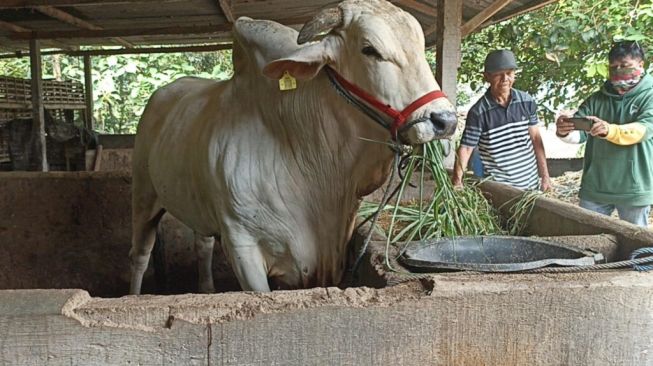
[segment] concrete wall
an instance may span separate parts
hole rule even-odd
[[[212,295],[141,296],[116,299],[89,298],[87,293],[77,290],[44,290],[0,291],[0,354],[4,364],[39,365],[103,365],[126,364],[153,365],[501,365],[653,365],[653,282],[650,275],[632,272],[589,273],[581,278],[573,275],[437,275],[428,280],[384,289],[356,288],[345,289],[327,288],[267,294],[239,293]]]
[[[53,288],[83,288],[95,296],[111,297],[125,295],[128,290],[129,275],[128,254],[131,243],[131,179],[128,174],[117,172],[75,172],[63,173],[10,172],[0,174],[0,268],[12,270],[0,270],[0,289]],[[157,265],[158,283],[151,270],[145,274],[144,293],[180,293],[197,291],[197,274],[192,231],[168,215],[164,215],[161,227],[163,250],[157,250],[149,264]],[[214,258],[216,285],[220,290],[237,290],[238,286],[229,266],[225,264],[221,249],[216,247]]]
[[[567,159],[547,159],[547,164],[549,173],[551,177],[557,177],[562,175],[566,172],[578,171],[583,169],[583,158],[569,158]]]
[[[0,175],[0,287],[0,334],[0,363],[28,365],[184,364],[213,365],[320,365],[324,364],[379,365],[653,365],[653,274],[628,271],[615,271],[575,274],[487,274],[451,273],[431,275],[392,287],[383,287],[392,273],[372,267],[379,263],[371,257],[364,266],[371,284],[382,288],[321,288],[298,291],[281,291],[268,294],[243,293],[107,298],[91,297],[83,290],[7,290],[11,288],[85,288],[94,296],[119,296],[126,293],[130,225],[129,176],[123,173],[8,173]],[[633,249],[653,243],[653,232],[549,199],[539,199],[528,226],[529,233],[552,235],[614,233],[618,242],[609,249],[623,257]],[[182,291],[191,290],[197,281],[188,230],[172,225],[167,235],[163,264],[166,274],[165,286],[176,286],[169,278],[176,278]],[[521,192],[489,181],[482,188],[497,207],[518,196]],[[155,291],[155,279],[150,272],[146,278],[147,291]],[[214,262],[214,269],[225,266]]]
[[[615,235],[619,244],[617,258],[626,259],[633,250],[643,247],[653,247],[653,230],[643,228],[618,219],[589,211],[568,203],[545,197],[541,197],[536,200],[534,208],[526,226],[525,231],[527,235],[544,236],[587,235],[606,234]],[[503,208],[499,211],[505,218],[508,214],[511,204],[517,201],[522,191],[503,184],[492,182],[485,182],[480,187],[484,194],[491,202],[493,206]]]

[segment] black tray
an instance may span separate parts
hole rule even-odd
[[[602,254],[586,250],[582,250],[538,239],[526,237],[502,236],[470,236],[462,237],[410,242],[403,255],[399,257],[400,262],[409,267],[423,271],[428,270],[467,270],[487,272],[504,272],[521,271],[544,267],[549,265],[570,266],[583,266],[601,263],[604,259]]]

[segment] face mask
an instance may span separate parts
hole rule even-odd
[[[630,68],[610,68],[609,72],[610,82],[615,90],[620,94],[624,94],[638,84],[642,77],[644,73],[644,67],[632,67]]]

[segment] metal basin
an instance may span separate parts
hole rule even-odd
[[[467,270],[487,272],[504,272],[521,271],[538,268],[550,265],[569,266],[582,266],[595,264],[603,261],[603,255],[589,250],[581,250],[542,240],[526,237],[500,236],[476,236],[472,237],[445,238],[436,240],[418,241],[409,243],[405,252],[399,259],[405,266],[422,271],[437,270]]]

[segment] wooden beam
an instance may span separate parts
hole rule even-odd
[[[61,21],[75,26],[84,29],[98,30],[102,29],[102,28],[88,22],[56,8],[51,6],[38,6],[34,8],[44,14]]]
[[[32,31],[26,28],[22,27],[21,27],[12,23],[0,20],[0,29],[6,30],[12,32],[29,32]]]
[[[231,24],[213,24],[215,25],[191,26],[179,26],[152,28],[131,28],[91,30],[57,31],[38,31],[15,33],[9,36],[10,39],[55,39],[86,38],[104,38],[115,37],[136,36],[159,35],[192,34],[213,34],[231,29]]]
[[[48,171],[48,166],[46,148],[45,120],[44,115],[41,58],[39,41],[35,39],[30,39],[30,59],[31,81],[31,94],[32,108],[33,126],[30,146],[34,146],[34,158],[37,164],[37,169],[41,171]]]
[[[218,0],[220,8],[222,11],[225,17],[230,23],[234,23],[235,20],[232,12],[231,7],[230,1],[226,0]]]
[[[43,31],[17,32],[8,36],[8,38],[17,40],[34,38],[35,39],[55,39],[84,38],[99,38],[137,36],[160,35],[176,35],[181,34],[185,35],[194,34],[214,34],[231,30],[233,24],[225,23],[218,23],[214,24],[193,26],[179,26],[148,28],[125,28],[94,30],[53,31]],[[302,24],[313,18],[312,15],[307,16],[288,18],[270,19],[285,25],[293,25]]]
[[[96,30],[102,30],[103,28],[88,22],[56,8],[49,6],[39,6],[35,8],[40,12],[51,17],[61,21],[78,27],[83,29]],[[130,48],[134,46],[132,44],[119,37],[112,38],[112,40],[125,47]]]
[[[490,18],[514,0],[497,0],[489,6],[484,9],[467,22],[461,27],[461,31],[462,37],[464,37],[476,30],[479,26]]]
[[[83,58],[84,65],[85,99],[85,127],[90,131],[92,131],[94,127],[93,122],[93,94],[92,71],[92,60],[90,55],[84,55]]]
[[[46,51],[41,53],[42,55],[63,54],[73,56],[101,56],[112,55],[135,54],[167,53],[194,52],[210,52],[232,48],[232,44],[219,44],[195,46],[167,47],[128,48],[116,49],[87,50],[79,51]],[[17,58],[29,56],[29,54],[18,51],[14,53],[0,54],[0,59]]]
[[[485,22],[476,29],[476,30],[498,23],[520,15],[534,11],[539,9],[543,7],[554,3],[559,0],[547,0],[540,3],[533,5],[526,5],[513,10],[511,13],[504,16],[500,18]]]
[[[86,108],[85,104],[81,103],[49,103],[44,101],[43,105],[45,109],[84,109]],[[31,109],[33,105],[31,101],[23,103],[7,102],[0,102],[0,108],[15,109]]]
[[[458,71],[461,61],[461,46],[462,38],[460,34],[460,27],[462,20],[463,0],[435,0],[438,11],[435,24],[436,64],[435,77],[441,88],[455,108],[457,101],[457,81]],[[455,160],[455,149],[451,149],[442,162],[447,169],[453,168]],[[450,141],[450,145],[455,146],[454,141]]]
[[[414,0],[391,0],[392,3],[398,4],[403,6],[403,7],[412,9],[427,15],[435,17],[437,16],[437,12],[434,8]]]
[[[165,3],[182,2],[188,0],[2,0],[0,3],[0,9],[19,8],[32,8],[38,6],[51,6],[55,7],[64,6],[69,6],[73,7],[82,6],[107,5],[143,3]]]
[[[14,24],[9,22],[1,21],[0,19],[0,29],[6,30],[14,33],[23,32],[29,33],[31,30]],[[47,43],[49,47],[71,50],[73,47],[64,43],[56,41],[48,41]]]
[[[423,30],[425,38],[426,38],[432,34],[437,30],[437,21],[425,29]]]

